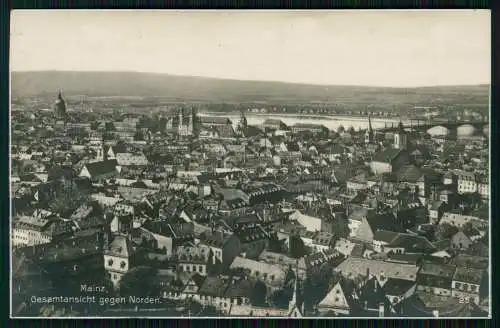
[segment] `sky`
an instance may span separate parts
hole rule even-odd
[[[452,85],[490,84],[491,44],[490,12],[485,10],[353,11],[121,11],[18,10],[12,12],[11,27],[11,71],[51,70],[72,71],[131,71],[250,80],[278,81],[313,84],[389,86],[398,87]]]

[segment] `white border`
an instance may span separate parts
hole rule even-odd
[[[491,178],[491,112],[491,101],[492,93],[490,80],[489,99],[489,113],[488,117],[489,131],[488,139],[489,147],[489,187],[490,191],[489,196],[489,263],[488,267],[489,283],[489,312],[487,317],[387,317],[304,317],[300,318],[288,317],[234,317],[230,316],[210,317],[142,317],[143,316],[131,317],[122,316],[114,317],[79,317],[34,317],[13,316],[12,291],[12,191],[11,178],[12,172],[11,141],[12,121],[11,123],[12,100],[11,84],[12,74],[10,62],[9,64],[9,146],[9,200],[9,279],[9,299],[10,307],[9,316],[11,320],[24,319],[40,319],[55,320],[78,319],[162,319],[185,319],[189,320],[218,319],[226,320],[237,319],[275,319],[279,320],[286,319],[298,320],[305,319],[355,320],[364,319],[384,320],[417,319],[431,319],[435,320],[444,319],[456,319],[460,320],[477,319],[492,319],[492,292],[491,263],[492,265],[491,246],[491,223],[492,219],[491,194],[492,189]],[[282,12],[315,12],[310,10],[301,10],[297,11],[285,10],[276,10]],[[190,12],[210,12],[214,10],[190,10]],[[178,12],[182,12],[187,10],[162,10],[160,11]],[[265,10],[245,10],[244,12],[263,11]],[[408,10],[398,10],[394,9],[389,11],[410,11]],[[242,12],[243,10],[233,10],[230,12]],[[111,9],[106,10],[102,9],[101,11],[116,11]],[[142,11],[159,11],[157,10],[139,10]],[[414,9],[420,11],[427,11],[424,9]],[[13,11],[11,11],[11,23],[12,21]],[[61,11],[61,9],[54,9],[53,11]],[[12,55],[12,50],[9,50],[10,56]],[[338,10],[325,10],[328,12]],[[136,10],[125,10],[128,11],[138,11]],[[342,10],[346,12],[351,10]],[[10,29],[13,29],[11,24]]]

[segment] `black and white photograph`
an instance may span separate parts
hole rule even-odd
[[[491,318],[490,151],[491,15],[489,10],[204,10],[16,10],[11,13],[10,48],[10,318],[323,318]]]

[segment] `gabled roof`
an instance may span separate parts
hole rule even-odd
[[[349,257],[338,266],[334,270],[340,272],[344,275],[353,276],[359,275],[366,276],[367,272],[374,275],[382,275],[388,278],[396,278],[415,281],[417,275],[418,267],[414,265],[402,264],[395,265],[392,263],[383,261],[360,258]]]
[[[415,282],[402,279],[394,278],[389,278],[385,283],[383,287],[383,289],[386,295],[397,296],[404,294],[411,288],[415,285]]]
[[[109,160],[91,163],[86,164],[85,166],[92,177],[94,177],[111,173],[115,171],[118,164],[116,160],[114,158],[113,160]]]
[[[485,270],[481,269],[469,268],[461,267],[457,267],[457,268],[453,277],[453,280],[467,283],[480,285],[482,281]]]
[[[382,288],[376,277],[372,277],[360,288],[359,293],[359,301],[361,305],[366,307],[369,309],[378,309],[381,303],[387,304],[387,300],[385,292]]]
[[[229,286],[229,281],[224,280],[219,277],[207,277],[204,282],[199,291],[199,294],[219,297],[223,297],[224,296],[226,291]]]
[[[373,160],[373,161],[377,162],[390,163],[394,160],[402,153],[402,149],[399,149],[389,148],[387,149],[382,151],[376,154]]]
[[[456,269],[456,267],[452,265],[438,264],[426,262],[421,266],[421,268],[419,272],[419,276],[422,275],[433,276],[450,279],[454,276]]]
[[[398,170],[396,174],[398,181],[414,183],[418,181],[422,174],[420,169],[414,165],[405,165]]]
[[[329,308],[341,307],[342,305],[348,308],[352,307],[354,305],[354,301],[352,296],[355,291],[355,283],[351,280],[341,278],[327,294],[318,304],[318,307]]]
[[[232,124],[231,120],[229,118],[225,117],[220,117],[206,116],[202,116],[198,118],[202,124],[206,124],[208,125],[212,124],[217,125],[228,125]]]
[[[133,254],[133,249],[131,244],[127,237],[121,235],[117,235],[113,240],[106,251],[105,252],[106,255],[109,255],[117,257],[128,258]]]
[[[384,214],[373,214],[366,216],[366,220],[370,227],[373,232],[376,232],[377,230],[398,231],[399,229],[396,222],[394,215],[391,213],[386,213]]]

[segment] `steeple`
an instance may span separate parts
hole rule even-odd
[[[301,296],[299,281],[298,259],[296,260],[295,277],[294,289],[293,293],[292,298],[289,303],[289,315],[292,316],[297,316],[291,312],[298,311],[300,316],[304,316],[304,307],[303,300]]]
[[[398,125],[398,129],[400,133],[401,132],[404,131],[404,126],[401,119],[400,120]]]
[[[405,149],[407,148],[408,140],[406,132],[404,129],[404,126],[401,119],[400,118],[400,122],[399,122],[397,131],[394,134],[394,148],[397,149]]]
[[[246,127],[247,125],[247,120],[244,114],[244,112],[242,109],[240,112],[240,122],[239,122],[241,127]]]
[[[371,114],[369,114],[368,117],[368,128],[365,133],[365,142],[366,144],[370,144],[373,143],[374,139],[374,134],[371,122]]]
[[[58,95],[55,101],[54,106],[54,114],[59,118],[63,118],[66,114],[66,104],[64,99],[62,96],[62,92],[60,89],[58,92]]]

